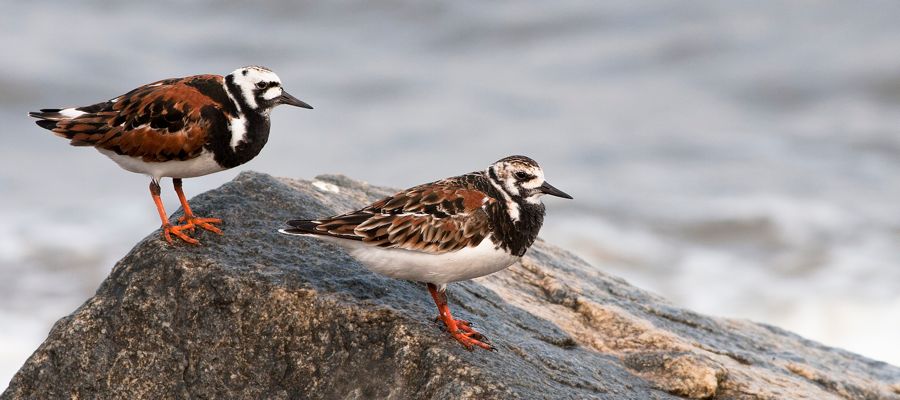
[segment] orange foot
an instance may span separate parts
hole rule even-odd
[[[178,222],[185,223],[185,226],[190,225],[192,226],[188,229],[192,231],[197,227],[222,235],[223,233],[221,229],[211,224],[221,224],[223,220],[216,218],[202,218],[191,215],[192,216],[183,216],[178,219]]]
[[[495,347],[491,345],[487,338],[482,334],[478,332],[471,327],[472,324],[468,321],[457,319],[452,319],[449,321],[443,321],[440,316],[435,318],[443,322],[446,329],[451,335],[455,339],[469,351],[473,351],[475,345],[486,350],[496,351]],[[454,330],[450,328],[450,325],[455,325],[456,329]]]
[[[164,238],[169,244],[173,244],[172,235],[188,243],[196,245],[199,244],[199,241],[195,239],[190,237],[182,231],[189,230],[194,230],[194,224],[174,225],[169,223],[165,223],[162,227],[162,234]]]

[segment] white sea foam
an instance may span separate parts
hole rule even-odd
[[[315,180],[312,184],[313,186],[322,191],[326,192],[339,193],[341,189],[337,185],[319,180]]]

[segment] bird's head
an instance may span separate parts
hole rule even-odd
[[[237,69],[225,77],[227,85],[236,88],[232,94],[237,100],[250,109],[266,115],[277,105],[286,104],[304,108],[313,109],[310,105],[289,94],[282,88],[281,81],[274,72],[264,67],[256,66],[248,66]]]
[[[518,198],[533,204],[539,204],[541,196],[547,194],[572,200],[572,197],[551,185],[545,180],[543,171],[536,161],[528,157],[517,155],[507,157],[497,161],[488,168],[488,176],[512,198]]]

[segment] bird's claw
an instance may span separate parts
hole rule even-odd
[[[173,244],[172,235],[190,244],[196,245],[200,242],[196,239],[192,238],[182,231],[189,230],[194,230],[194,224],[174,225],[167,223],[162,226],[162,233],[163,237],[169,244]]]
[[[446,331],[468,350],[473,352],[475,345],[486,350],[495,351],[497,350],[488,340],[485,336],[472,328],[472,323],[468,321],[459,319],[455,319],[456,331],[451,333],[446,323],[439,316],[435,318],[435,322],[442,322],[442,330]]]
[[[185,225],[190,225],[189,231],[194,231],[195,227],[197,227],[222,235],[223,233],[221,229],[211,224],[218,224],[222,223],[222,220],[218,218],[203,218],[192,216],[190,217],[184,216],[178,218],[178,223],[185,223]]]
[[[460,329],[455,332],[451,332],[452,336],[469,351],[473,351],[475,346],[491,351],[495,351],[497,350],[494,346],[490,344],[486,337],[478,332],[474,331],[468,332],[464,332]]]

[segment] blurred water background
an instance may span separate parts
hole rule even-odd
[[[34,125],[25,112],[39,108],[91,104],[157,79],[203,73],[225,73],[249,63],[269,66],[280,75],[288,91],[317,107],[314,111],[280,108],[274,112],[271,140],[260,157],[239,169],[185,182],[189,196],[217,187],[245,169],[307,179],[322,173],[342,173],[377,184],[402,187],[480,168],[505,155],[522,153],[541,161],[551,183],[575,196],[575,202],[550,199],[543,237],[580,254],[602,270],[661,294],[679,305],[706,313],[766,322],[880,360],[900,364],[900,130],[900,2],[686,2],[431,2],[399,1],[128,2],[110,1],[0,1],[0,139],[0,389],[43,339],[54,321],[72,311],[91,295],[116,260],[159,225],[144,177],[124,172],[93,150],[73,147]],[[166,205],[173,212],[178,204],[168,181],[163,185]]]

